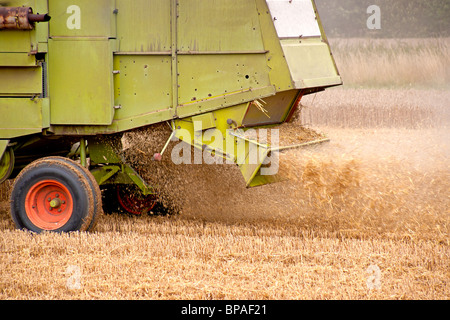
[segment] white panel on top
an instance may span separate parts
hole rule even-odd
[[[321,34],[315,12],[311,0],[267,0],[268,6],[270,10],[279,38],[288,38],[311,37],[319,37]]]

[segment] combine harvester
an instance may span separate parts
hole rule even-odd
[[[307,0],[0,0],[0,182],[15,178],[11,195],[11,214],[17,228],[38,232],[47,231],[63,232],[91,230],[102,212],[102,187],[114,185],[118,192],[109,196],[119,196],[124,209],[142,208],[154,204],[155,187],[147,184],[125,160],[122,153],[121,138],[124,132],[164,122],[170,125],[172,132],[167,138],[167,144],[152,160],[160,160],[169,142],[176,137],[195,147],[236,163],[248,188],[276,181],[276,176],[262,174],[272,151],[304,145],[276,147],[256,141],[245,136],[247,129],[275,127],[290,120],[302,97],[342,83],[321,24],[314,1]],[[138,200],[119,190],[135,185],[142,193]],[[211,139],[211,131],[223,139]],[[257,150],[257,158],[251,156],[252,150]],[[324,142],[318,139],[307,145]]]

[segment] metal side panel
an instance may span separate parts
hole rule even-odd
[[[98,38],[71,38],[63,40],[49,39],[49,57],[48,70],[49,92],[51,108],[51,124],[56,125],[108,125],[112,123],[114,112],[113,65],[112,40]]]
[[[258,16],[255,1],[229,0],[178,0],[178,21],[177,50],[184,52],[226,52],[235,51],[239,52],[252,51],[260,51],[264,50]]]
[[[42,84],[42,67],[34,67],[29,68],[19,67],[0,67],[0,96],[35,96],[41,94],[43,89]]]
[[[48,99],[38,99],[32,100],[28,98],[0,98],[0,139],[8,139],[41,132],[44,126],[46,109],[48,106]]]
[[[146,0],[116,0],[117,14],[117,38],[120,43],[119,52],[136,53],[156,53],[167,52],[170,56],[171,46],[171,1],[167,0],[154,0],[150,1]]]
[[[297,89],[324,87],[343,84],[335,65],[327,43],[318,38],[317,39],[301,40],[281,40],[283,49],[291,74],[294,84]]]
[[[171,107],[172,101],[171,56],[147,55],[114,55],[114,69],[117,73],[114,75],[115,97],[115,105],[121,107],[115,111],[114,121],[136,118],[146,115],[159,113],[160,111],[167,110]]]
[[[238,104],[274,94],[276,89],[271,85],[268,73],[268,68],[265,54],[257,53],[253,54],[221,54],[205,55],[201,54],[189,55],[178,55],[178,97],[179,105],[177,109],[178,116],[182,117]]]
[[[34,56],[27,53],[8,53],[0,52],[0,67],[35,67],[37,66],[37,62]]]
[[[9,53],[18,52],[25,53],[29,53],[31,50],[31,48],[35,48],[37,46],[35,37],[36,31],[34,30],[0,30],[0,52]]]

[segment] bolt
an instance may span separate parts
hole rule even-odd
[[[61,200],[58,198],[53,199],[50,203],[50,205],[52,208],[56,208],[60,206],[61,204]]]

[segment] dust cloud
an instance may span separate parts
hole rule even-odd
[[[440,231],[443,237],[447,234],[450,203],[448,194],[450,177],[449,164],[450,147],[448,141],[449,131],[447,127],[419,130],[384,128],[357,129],[327,128],[316,128],[332,139],[329,143],[315,147],[293,150],[281,153],[279,175],[283,178],[281,182],[254,188],[247,188],[239,170],[235,165],[182,165],[174,165],[170,158],[171,149],[175,143],[171,143],[161,162],[151,160],[153,153],[160,152],[170,134],[170,128],[166,123],[129,133],[124,136],[126,158],[149,183],[158,187],[162,201],[185,217],[210,221],[219,221],[228,223],[251,222],[276,224],[296,228],[316,229],[347,234],[391,234],[424,237]],[[291,126],[300,132],[306,131],[297,118]]]

